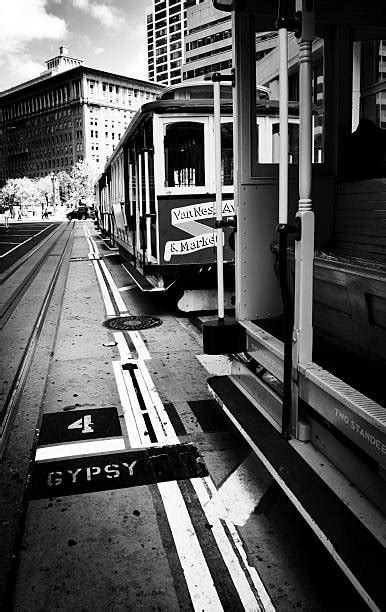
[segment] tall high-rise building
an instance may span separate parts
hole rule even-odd
[[[75,163],[84,159],[102,168],[134,114],[144,102],[153,100],[163,88],[156,84],[83,66],[82,61],[69,56],[67,47],[61,46],[59,55],[47,61],[47,70],[38,77],[4,91],[0,92],[0,187],[7,179],[25,176],[38,177],[62,170],[69,171]]]
[[[185,60],[185,38],[187,23],[187,9],[191,6],[199,4],[200,0],[153,0],[153,4],[146,9],[148,74],[149,80],[164,85],[169,85],[181,82],[181,67]]]

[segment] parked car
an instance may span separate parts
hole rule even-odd
[[[89,217],[88,208],[87,206],[80,206],[76,208],[75,208],[67,214],[67,218],[70,220],[77,219],[86,219]]]

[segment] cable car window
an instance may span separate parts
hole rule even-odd
[[[222,185],[233,185],[233,123],[229,122],[230,123],[221,123],[221,158],[222,180]]]
[[[293,164],[299,164],[299,124],[289,123],[288,128],[288,163]],[[280,127],[279,123],[272,123],[272,163],[279,163],[280,159]]]
[[[201,186],[205,185],[204,131],[204,125],[196,122],[178,122],[166,126],[164,141],[165,163],[165,187],[188,187]]]
[[[256,91],[251,94],[251,103],[255,105],[256,121],[256,130],[259,129],[259,142],[253,125],[250,132],[252,141],[250,150],[251,154],[251,170],[252,176],[264,175],[269,170],[260,165],[279,163],[279,46],[278,35],[276,31],[272,32],[254,32],[254,42],[256,50],[255,74],[256,78]],[[315,38],[312,45],[312,98],[313,120],[313,152],[312,159],[313,163],[323,163],[325,154],[325,134],[324,79],[325,68],[324,55],[324,38]],[[293,33],[288,33],[288,54],[289,136],[289,164],[299,164],[299,131],[297,126],[299,115],[299,47],[297,39]],[[269,100],[264,107],[259,90],[259,85],[268,88],[270,93]]]
[[[385,111],[386,105],[386,40],[372,40],[356,43],[353,61],[353,73],[360,73],[359,84],[357,91],[357,96],[361,95],[356,122],[353,122],[353,128],[357,127],[359,119],[365,118],[371,121],[380,128],[386,128],[386,115]]]

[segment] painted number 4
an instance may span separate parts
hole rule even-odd
[[[91,415],[86,415],[84,416],[68,426],[69,431],[70,430],[75,429],[80,429],[82,430],[82,434],[93,433],[94,431],[94,423],[93,423]]]

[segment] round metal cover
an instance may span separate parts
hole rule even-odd
[[[163,322],[158,318],[153,316],[143,315],[132,315],[128,316],[125,316],[113,318],[108,320],[104,322],[104,325],[109,328],[115,330],[124,330],[131,331],[147,329],[159,326]]]

